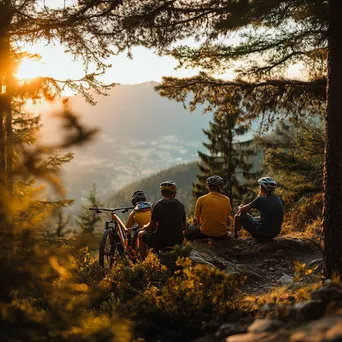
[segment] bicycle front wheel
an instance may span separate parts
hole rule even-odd
[[[99,263],[101,267],[106,268],[111,268],[114,262],[115,247],[114,233],[112,229],[106,229],[103,233],[101,240],[99,252]]]

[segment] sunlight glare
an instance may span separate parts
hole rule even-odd
[[[47,67],[41,62],[35,60],[29,59],[24,59],[20,64],[17,72],[16,75],[19,80],[24,80],[31,79],[39,77],[46,76],[46,73],[44,69]]]
[[[287,74],[289,78],[297,79],[301,79],[305,77],[305,68],[303,64],[301,63],[297,63],[289,66],[288,69]]]

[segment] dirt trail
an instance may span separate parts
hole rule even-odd
[[[224,242],[216,243],[209,241],[202,241],[194,242],[194,249],[191,253],[191,259],[197,263],[208,263],[237,276],[241,275],[247,277],[243,290],[249,294],[261,294],[269,291],[273,288],[292,283],[292,279],[295,274],[295,261],[313,268],[317,267],[314,272],[318,274],[320,270],[322,254],[320,244],[314,240],[306,238],[286,237],[279,237],[266,243],[258,243],[253,239],[234,239],[230,238]]]

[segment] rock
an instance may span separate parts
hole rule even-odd
[[[275,265],[279,263],[279,260],[275,259],[266,259],[265,258],[264,263],[266,263],[270,265]]]
[[[214,342],[214,341],[211,337],[210,335],[205,335],[207,336],[204,336],[193,341],[194,342]]]
[[[208,261],[198,252],[194,250],[192,250],[189,254],[189,258],[196,264],[201,264],[206,265],[210,267],[215,267],[212,263]]]
[[[332,301],[342,301],[342,289],[341,285],[332,283],[328,283],[330,284],[325,285],[319,289],[311,293],[311,298],[314,300],[320,300],[325,302],[328,303]]]
[[[258,264],[257,263],[256,268],[260,268],[264,267],[264,264],[260,263],[262,264]]]
[[[286,333],[282,334],[274,333],[263,332],[265,333],[251,333],[236,335],[231,336],[226,339],[226,342],[288,342],[288,337]]]
[[[279,249],[276,253],[276,256],[281,257],[285,256],[285,253],[283,249]]]
[[[283,325],[280,321],[273,319],[257,319],[248,327],[248,331],[256,333],[265,332],[275,331],[283,327]]]
[[[298,303],[294,305],[294,309],[298,314],[297,318],[300,319],[309,320],[316,319],[322,316],[326,308],[327,304],[321,300],[309,300],[309,301]]]
[[[237,334],[246,333],[247,331],[247,329],[238,324],[234,323],[227,323],[222,325],[221,325],[215,335],[215,338],[219,340],[220,339],[233,335]]]
[[[273,272],[275,269],[271,267],[270,266],[269,271]]]
[[[325,338],[326,341],[333,342],[338,342],[342,341],[342,323],[340,320],[340,322],[331,327],[326,333]]]
[[[263,315],[266,315],[275,311],[276,307],[276,304],[272,303],[267,303],[265,304],[259,309],[259,313]]]
[[[252,281],[256,281],[260,280],[264,278],[263,275],[261,275],[257,273],[249,267],[244,264],[238,264],[237,263],[235,272],[236,271],[242,275],[243,276],[247,276],[247,281],[251,280]]]
[[[320,258],[318,259],[312,260],[309,264],[308,262],[308,267],[314,267],[322,264],[323,260],[324,259]]]
[[[300,328],[295,332],[290,337],[289,341],[294,342],[318,342],[322,341],[329,342],[338,342],[342,340],[338,339],[340,327],[341,327],[341,317],[328,317],[315,321],[313,321],[303,327]],[[331,338],[326,338],[329,336]]]
[[[282,285],[288,285],[293,283],[293,278],[287,274],[285,272],[282,277],[277,280],[278,283]]]

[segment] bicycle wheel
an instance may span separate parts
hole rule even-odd
[[[114,262],[115,246],[114,234],[112,229],[106,229],[103,233],[101,240],[99,252],[99,263],[101,267],[107,268],[111,268]]]

